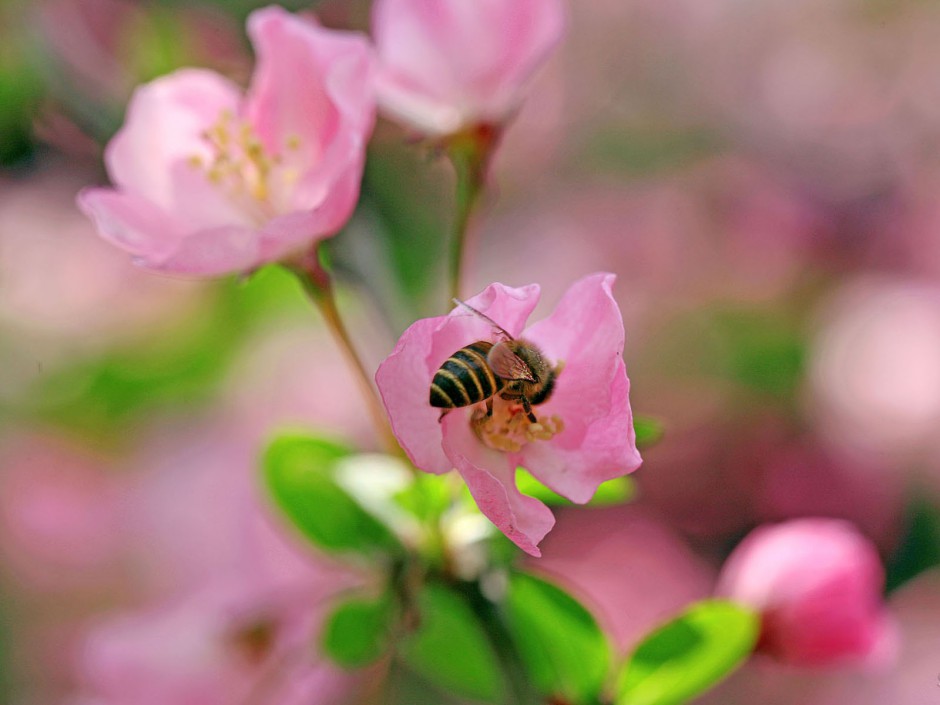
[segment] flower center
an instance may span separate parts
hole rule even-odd
[[[265,216],[270,217],[273,213],[272,196],[277,196],[276,189],[272,189],[273,175],[277,172],[286,186],[296,182],[299,175],[296,171],[283,168],[283,155],[268,153],[252,125],[244,120],[237,119],[232,110],[223,110],[215,123],[201,133],[202,138],[209,148],[208,157],[194,153],[188,160],[194,168],[203,170],[211,183],[226,190],[230,196],[241,202],[248,198],[260,205]],[[286,141],[285,150],[298,151],[301,146],[299,137],[293,136]]]
[[[488,414],[485,408],[478,407],[474,409],[470,421],[474,433],[484,444],[495,450],[506,452],[518,452],[527,444],[536,441],[547,441],[564,430],[564,423],[560,417],[539,415],[536,410],[537,423],[530,421],[521,405],[505,401],[497,397],[494,401],[492,414]]]

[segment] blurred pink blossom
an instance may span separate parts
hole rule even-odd
[[[256,702],[313,705],[334,703],[351,689],[352,679],[315,656],[310,647],[317,614],[322,612],[322,595],[311,589],[282,594],[258,595],[235,583],[211,586],[166,605],[136,613],[110,617],[91,630],[81,659],[85,688],[103,703],[114,705],[166,705],[170,703],[197,703],[201,705],[229,705],[240,702]]]
[[[124,126],[109,144],[104,158],[116,188],[92,188],[79,194],[79,205],[95,222],[102,237],[132,254],[139,264],[162,271],[206,275],[244,271],[291,255],[336,232],[345,223],[357,201],[366,143],[374,122],[370,49],[363,37],[327,30],[274,6],[253,12],[247,26],[259,58],[248,95],[243,99],[236,85],[219,75],[202,69],[183,69],[139,88],[132,99]]]
[[[701,700],[701,705],[795,705],[930,705],[935,701],[938,675],[937,656],[937,636],[940,632],[940,572],[934,570],[918,576],[891,595],[888,605],[898,625],[899,658],[889,667],[874,670],[848,666],[838,669],[800,669],[773,661],[755,659]]]
[[[237,25],[227,13],[211,6],[182,6],[174,8],[172,13],[161,13],[161,8],[143,5],[132,0],[44,0],[36,4],[37,24],[45,44],[64,71],[71,91],[78,90],[83,98],[108,104],[125,100],[142,73],[150,69],[154,41],[149,33],[160,32],[169,21],[173,22],[174,53],[180,53],[193,63],[221,69],[240,68],[245,58],[242,48]]]
[[[833,666],[848,663],[883,664],[894,657],[896,632],[880,597],[884,582],[884,572],[875,547],[848,523],[832,519],[801,519],[756,529],[733,551],[722,570],[717,589],[717,594],[753,607],[762,615],[762,629],[758,649],[786,663],[803,666]]]
[[[227,386],[228,405],[238,419],[244,438],[256,438],[260,444],[274,429],[287,426],[306,427],[356,440],[364,448],[375,442],[374,431],[360,396],[349,391],[355,389],[356,382],[342,356],[325,331],[311,327],[305,316],[303,321],[280,320],[271,326],[265,326],[258,336],[248,340],[233,365]]]
[[[78,662],[79,680],[86,695],[108,705],[181,703],[226,704],[260,697],[262,702],[334,703],[355,686],[350,678],[326,662],[312,645],[332,600],[345,590],[366,584],[366,576],[319,555],[293,535],[266,504],[256,476],[257,439],[226,419],[204,422],[191,419],[184,424],[161,427],[140,448],[134,461],[139,471],[121,495],[121,528],[134,550],[134,573],[138,582],[139,608],[104,615],[89,629]]]
[[[75,591],[82,586],[100,586],[112,577],[126,542],[119,528],[118,494],[119,486],[110,462],[86,449],[59,438],[37,433],[23,433],[4,437],[0,449],[0,554],[11,576],[31,590]]]
[[[931,282],[868,276],[851,281],[841,287],[821,308],[817,333],[811,347],[810,382],[811,386],[810,409],[826,437],[843,453],[854,456],[909,460],[937,448],[936,431],[940,418],[940,288]]]
[[[117,252],[94,236],[94,229],[73,205],[79,181],[86,176],[61,169],[49,169],[34,173],[26,180],[0,180],[0,323],[14,330],[22,350],[35,345],[42,350],[29,350],[49,368],[58,359],[74,359],[77,351],[86,354],[138,335],[181,315],[198,297],[202,284],[145,276]],[[4,379],[10,385],[15,379]]]
[[[477,0],[469,3],[462,0],[377,0],[373,12],[373,31],[380,67],[377,82],[378,99],[383,110],[404,123],[430,135],[448,135],[479,124],[501,124],[515,110],[531,77],[561,38],[565,25],[565,14],[560,0]]]
[[[427,402],[432,379],[443,362],[460,348],[481,340],[493,340],[497,333],[489,323],[458,305],[449,315],[421,320],[407,328],[390,356],[380,365],[375,377],[396,435],[416,467],[429,472],[444,473],[456,468],[461,473],[482,512],[515,543],[532,555],[540,555],[536,546],[555,522],[550,510],[536,499],[522,495],[515,486],[515,467],[522,465],[553,490],[579,504],[588,501],[602,482],[635,470],[642,462],[637,451],[628,396],[629,384],[623,359],[624,331],[620,311],[612,295],[614,275],[599,272],[574,283],[548,318],[522,330],[539,299],[539,285],[514,288],[495,283],[467,302],[511,333],[537,345],[551,364],[565,363],[549,399],[534,409],[546,438],[537,438],[518,404],[496,399],[492,416],[488,417],[480,404],[453,410],[439,420],[440,411]]]
[[[559,515],[557,528],[542,543],[543,557],[530,563],[531,569],[547,576],[575,594],[592,609],[620,653],[628,653],[641,637],[693,601],[706,598],[710,593],[714,581],[713,571],[691,551],[675,533],[652,513],[633,505],[616,507],[565,510]]]

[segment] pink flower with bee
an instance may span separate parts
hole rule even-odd
[[[635,470],[642,463],[635,442],[629,396],[629,383],[623,358],[624,332],[621,314],[612,294],[614,275],[600,272],[581,279],[568,290],[550,316],[526,328],[527,319],[539,301],[539,285],[515,288],[496,283],[452,310],[449,315],[419,320],[405,331],[391,355],[380,365],[375,377],[397,439],[417,468],[439,474],[456,469],[464,478],[481,511],[516,544],[532,555],[540,555],[537,545],[555,522],[552,513],[542,502],[519,493],[515,481],[516,468],[522,466],[552,490],[577,503],[587,502],[601,483]]]

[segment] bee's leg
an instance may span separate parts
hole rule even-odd
[[[493,397],[491,396],[485,401],[486,407],[486,414],[487,418],[492,417],[493,413]]]
[[[441,423],[446,414],[452,409],[443,409],[440,414],[438,419],[438,423]]]
[[[530,422],[537,423],[537,418],[534,414],[530,403],[528,399],[523,394],[520,398],[524,410]]]

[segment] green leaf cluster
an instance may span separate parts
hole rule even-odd
[[[421,688],[439,691],[443,702],[451,696],[494,705],[560,703],[568,705],[681,705],[716,683],[744,661],[757,643],[758,617],[741,607],[720,600],[697,603],[647,636],[623,664],[616,660],[610,643],[590,611],[560,586],[506,563],[502,569],[505,582],[503,593],[494,596],[477,581],[462,581],[401,537],[364,503],[346,489],[337,475],[353,451],[342,443],[301,434],[282,434],[270,444],[263,459],[264,484],[275,503],[303,536],[322,551],[368,562],[386,570],[386,579],[378,595],[357,592],[336,603],[319,637],[322,651],[344,668],[358,668],[386,658],[392,673],[404,674]],[[421,477],[389,498],[418,518],[438,520],[450,505],[438,479]]]

